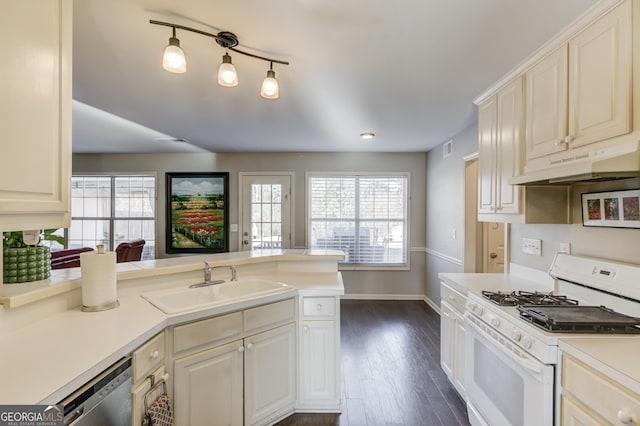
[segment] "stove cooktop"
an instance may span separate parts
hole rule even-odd
[[[498,305],[503,306],[534,305],[578,305],[578,301],[563,295],[557,295],[552,293],[538,292],[520,291],[504,292],[482,291],[483,297]]]
[[[550,306],[528,305],[520,305],[515,308],[520,312],[521,318],[530,322],[534,325],[550,332],[575,333],[632,334],[640,334],[640,318],[631,317],[614,311],[603,306],[588,306],[566,305]]]

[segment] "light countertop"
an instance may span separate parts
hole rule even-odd
[[[124,356],[129,354],[149,339],[168,326],[295,296],[301,290],[306,295],[344,295],[344,288],[340,273],[303,273],[289,272],[268,274],[259,278],[281,281],[292,286],[292,291],[265,296],[217,307],[171,315],[167,315],[137,294],[126,294],[119,298],[120,306],[116,309],[100,312],[84,312],[78,307],[60,312],[23,327],[0,337],[0,382],[0,404],[19,404],[56,403]],[[303,253],[287,255],[285,260],[308,260]],[[184,269],[185,265],[172,259],[169,269]],[[182,261],[188,264],[187,268],[202,268],[200,263]],[[226,256],[228,261],[237,264],[242,257]],[[333,260],[331,253],[325,260]],[[152,274],[162,273],[153,269]]]

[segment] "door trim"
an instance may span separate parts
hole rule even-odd
[[[290,247],[295,249],[295,217],[294,213],[295,209],[295,172],[238,172],[238,216],[237,220],[238,224],[237,240],[238,246],[238,251],[242,251],[243,219],[243,196],[244,178],[246,177],[267,176],[265,177],[282,176],[290,177],[290,224],[291,242]]]

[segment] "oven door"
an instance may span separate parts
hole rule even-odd
[[[468,311],[465,315],[465,325],[466,353],[465,357],[467,401],[470,424],[474,426],[511,426],[553,425],[554,366],[544,364],[512,344],[500,333],[492,329]]]

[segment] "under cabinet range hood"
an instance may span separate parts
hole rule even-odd
[[[509,179],[509,184],[515,185],[542,184],[567,184],[572,182],[587,181],[610,180],[640,176],[640,141],[633,141],[613,146],[588,151],[580,149],[570,150],[544,158],[536,159],[525,166],[524,174],[520,176],[515,176]]]

